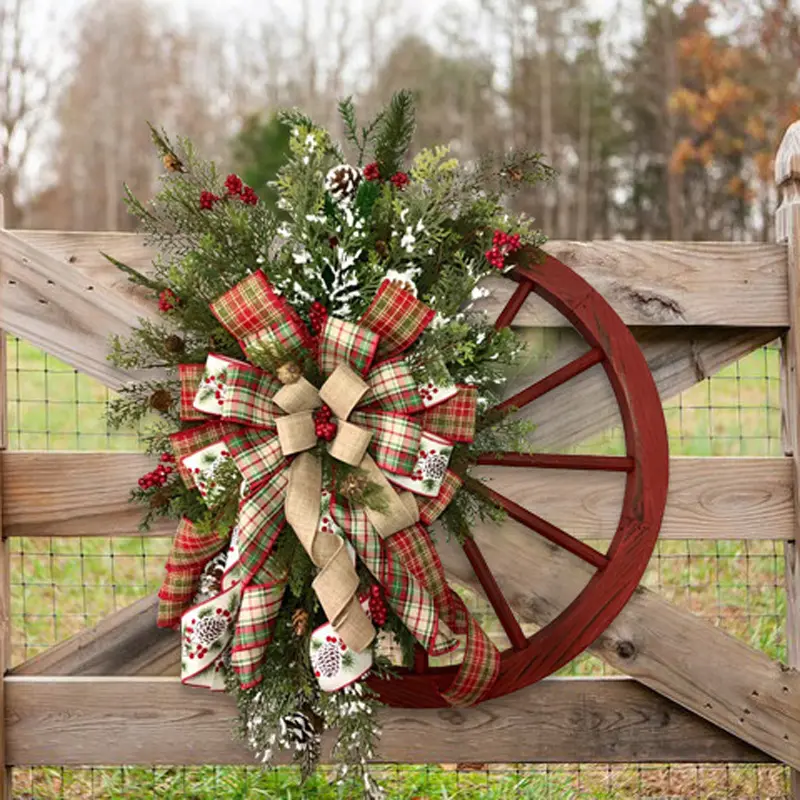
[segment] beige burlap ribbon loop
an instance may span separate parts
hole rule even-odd
[[[343,363],[338,366],[325,382],[319,391],[319,396],[325,404],[329,406],[335,416],[342,420],[346,420],[352,411],[370,387],[349,366]]]
[[[275,423],[279,441],[283,454],[287,456],[307,450],[315,446],[317,438],[315,425],[311,411],[304,411],[277,418]]]
[[[346,421],[339,421],[337,433],[335,437],[328,447],[328,451],[333,458],[353,466],[359,466],[365,455],[372,436],[372,432]]]
[[[302,377],[293,383],[284,385],[273,397],[273,402],[289,414],[304,411],[309,411],[321,406],[320,394],[314,385]]]
[[[365,508],[366,516],[373,527],[382,538],[387,538],[419,521],[419,510],[414,496],[409,492],[405,491],[398,493],[390,483],[372,458],[367,454],[361,462],[360,467],[367,474],[370,481],[379,485],[382,490],[382,495],[387,501],[386,507],[382,512],[375,509]]]
[[[375,637],[375,630],[357,598],[358,577],[344,541],[336,533],[322,533],[318,529],[322,483],[322,472],[320,463],[312,454],[302,453],[293,462],[290,468],[285,505],[286,517],[312,561],[321,570],[312,584],[329,621],[348,647],[357,652],[365,650]]]

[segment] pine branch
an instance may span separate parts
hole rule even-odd
[[[406,154],[411,144],[416,125],[413,94],[408,90],[402,90],[394,94],[386,110],[380,119],[375,134],[374,154],[382,177],[388,179],[402,168]]]
[[[118,269],[127,274],[131,282],[147,287],[155,292],[159,292],[164,288],[164,284],[158,282],[111,256],[101,251],[100,254],[102,256]]]

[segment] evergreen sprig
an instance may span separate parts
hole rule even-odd
[[[375,132],[374,156],[383,178],[388,179],[403,167],[404,160],[411,144],[416,126],[415,112],[413,94],[408,90],[401,90],[393,95],[386,109],[379,119]]]

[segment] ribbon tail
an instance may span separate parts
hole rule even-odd
[[[294,459],[290,468],[285,503],[286,518],[319,571],[313,583],[313,587],[330,623],[348,647],[357,652],[365,651],[375,637],[375,631],[357,598],[358,577],[343,540],[338,535],[319,531],[320,499],[322,487],[322,472],[319,460],[309,453],[302,453]]]
[[[461,599],[452,589],[447,582],[443,566],[425,525],[418,524],[401,531],[386,540],[387,547],[394,552],[408,570],[428,592],[440,616],[456,634],[466,635],[465,647],[463,660],[452,683],[441,695],[453,706],[465,706],[475,704],[491,689],[497,678],[500,666],[500,653]]]

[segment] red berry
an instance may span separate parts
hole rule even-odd
[[[397,172],[390,178],[390,182],[399,190],[402,190],[410,182],[407,174],[403,172]]]
[[[201,210],[210,210],[220,199],[220,197],[209,191],[205,190],[201,193],[199,202]]]
[[[234,173],[227,176],[225,183],[225,187],[229,195],[239,195],[243,189],[243,183],[240,177]]]
[[[365,180],[370,181],[376,181],[380,180],[380,171],[379,166],[376,161],[366,165],[363,169],[363,176]]]
[[[159,296],[158,308],[163,314],[173,310],[178,303],[178,298],[171,289],[167,288],[162,291]]]

